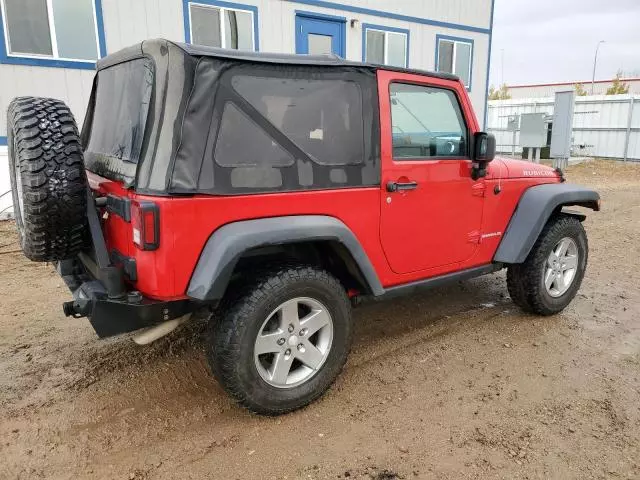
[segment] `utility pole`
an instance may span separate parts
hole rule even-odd
[[[594,86],[596,69],[598,53],[599,48],[601,44],[606,42],[604,40],[600,40],[597,45],[595,52],[593,67],[592,79],[591,88],[591,95],[595,94],[594,93]]]
[[[504,85],[504,49],[501,49],[501,85]]]

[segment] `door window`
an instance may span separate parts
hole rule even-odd
[[[332,54],[332,37],[330,36],[310,33],[308,35],[308,53],[316,55],[325,54]]]
[[[392,130],[393,158],[397,160],[421,158],[436,158],[459,157],[467,156],[467,128],[455,93],[448,89],[399,83],[391,83],[390,88],[390,95]]]

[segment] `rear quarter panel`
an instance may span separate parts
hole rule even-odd
[[[211,234],[223,225],[237,221],[287,215],[327,215],[339,219],[352,230],[360,242],[381,279],[389,272],[378,238],[379,210],[379,188],[373,187],[335,190],[238,196],[198,196],[186,198],[173,198],[136,195],[135,198],[152,201],[158,205],[160,213],[160,246],[156,251],[148,252],[133,248],[133,256],[136,260],[139,276],[136,288],[151,298],[177,298],[185,295],[189,282],[203,248]]]

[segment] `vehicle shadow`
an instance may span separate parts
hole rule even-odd
[[[356,333],[353,346],[357,347],[400,336],[418,329],[424,329],[440,321],[462,318],[465,313],[476,309],[489,307],[510,301],[506,289],[506,283],[502,272],[433,289],[425,290],[406,297],[400,297],[384,301],[367,303],[354,310]]]

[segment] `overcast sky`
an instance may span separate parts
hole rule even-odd
[[[625,72],[640,76],[640,0],[495,0],[494,23],[490,83],[498,86],[502,81],[502,60],[504,56],[504,82],[508,84],[550,83],[572,81],[591,81],[595,49],[599,40],[606,40],[599,50],[596,74],[596,79],[611,79],[619,68]]]

